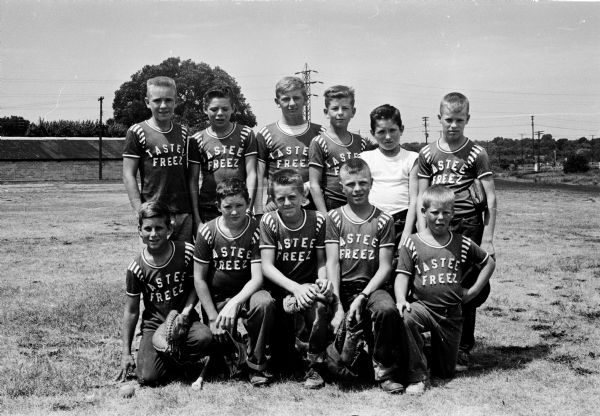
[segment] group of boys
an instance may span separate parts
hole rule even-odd
[[[402,185],[411,192],[398,198],[410,208],[399,211],[373,205],[369,198],[373,184],[373,173],[386,164],[370,167],[360,154],[374,147],[370,141],[347,130],[355,111],[353,88],[338,85],[325,90],[325,114],[330,122],[326,129],[303,118],[307,91],[301,79],[287,76],[277,83],[275,102],[281,110],[282,119],[261,129],[256,136],[251,129],[231,121],[235,110],[233,93],[225,86],[207,91],[203,103],[210,127],[189,137],[186,129],[172,121],[177,97],[175,82],[166,76],[148,80],[146,102],[152,117],[128,129],[124,154],[123,177],[132,207],[138,212],[138,230],[145,247],[128,268],[123,330],[122,379],[134,368],[140,384],[153,385],[193,370],[201,357],[220,353],[219,347],[239,337],[237,321],[241,320],[247,332],[247,364],[250,382],[257,387],[271,382],[274,373],[291,374],[305,367],[298,348],[305,339],[307,368],[304,374],[306,388],[318,388],[336,376],[330,366],[332,351],[349,373],[355,374],[352,358],[366,352],[371,360],[370,376],[387,392],[420,394],[426,389],[430,375],[450,377],[465,364],[474,342],[475,307],[489,294],[488,281],[494,269],[492,242],[495,222],[495,191],[486,151],[462,135],[469,118],[468,99],[457,92],[445,97],[439,109],[444,138],[425,147],[418,157],[400,153],[399,139],[403,128],[398,110],[385,104],[371,113],[372,133],[383,156],[402,159],[402,167],[412,177]],[[152,337],[171,310],[176,310],[188,324],[187,337],[182,344],[182,360],[177,362],[153,348]],[[479,178],[488,197],[484,213],[474,210],[468,189]],[[139,316],[140,294],[143,298],[142,336],[136,364],[131,356],[134,329]],[[378,187],[378,198],[394,206],[394,197]],[[431,354],[427,358],[424,353],[424,332],[430,332]],[[263,195],[264,179],[268,179],[266,201]],[[364,343],[348,342],[357,335]],[[479,248],[483,238],[488,253]],[[135,176],[140,173],[141,191]],[[352,344],[353,351],[341,350]]]

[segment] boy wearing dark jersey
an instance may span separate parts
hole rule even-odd
[[[324,247],[325,225],[325,216],[319,212],[302,209],[304,182],[299,173],[290,169],[284,169],[275,173],[270,179],[269,192],[278,209],[264,214],[260,222],[261,240],[260,244],[263,272],[269,283],[268,287],[276,301],[277,309],[274,330],[278,335],[272,339],[271,349],[273,361],[279,371],[289,370],[283,365],[293,363],[295,356],[295,315],[283,311],[283,298],[290,293],[294,296],[310,333],[308,344],[308,356],[311,366],[306,376],[305,387],[310,388],[318,388],[324,385],[318,366],[323,362],[329,331],[327,319],[322,319],[328,311],[325,298],[331,293],[331,287],[325,280],[325,252]]]
[[[406,380],[409,384],[406,390],[408,394],[420,394],[424,392],[429,380],[428,363],[431,375],[444,378],[452,377],[455,371],[462,328],[462,316],[461,305],[469,302],[485,287],[495,268],[494,260],[468,237],[450,232],[450,226],[454,209],[454,193],[442,185],[435,185],[424,192],[421,212],[427,227],[417,234],[410,235],[400,248],[395,287],[397,306],[402,315],[407,335],[408,363]],[[462,286],[463,272],[472,264],[480,265],[480,271],[473,285],[468,288]],[[423,352],[424,342],[422,332],[431,332],[431,358],[429,364]]]
[[[123,345],[120,380],[125,380],[129,371],[135,366],[138,380],[141,385],[154,385],[163,383],[177,376],[183,370],[180,364],[156,351],[152,342],[153,336],[158,327],[163,323],[171,310],[176,310],[192,323],[182,347],[182,363],[197,364],[203,356],[207,355],[212,336],[208,327],[202,324],[194,308],[198,300],[193,285],[193,246],[185,242],[176,242],[169,240],[172,228],[169,210],[163,203],[150,201],[142,204],[139,211],[139,234],[146,247],[128,266],[126,277],[126,287],[127,299],[124,311],[122,335]],[[139,316],[140,294],[143,298],[144,304],[141,327],[142,336],[136,365],[131,354],[131,346],[135,327]]]
[[[127,132],[123,154],[123,180],[132,207],[137,214],[141,203],[148,201],[158,201],[166,204],[171,212],[174,225],[171,240],[192,242],[192,223],[190,197],[186,177],[187,128],[172,121],[176,100],[176,88],[175,81],[168,77],[156,77],[147,80],[147,93],[145,101],[152,114],[151,118],[143,122],[132,125]],[[141,190],[138,184],[136,176],[139,171]]]
[[[372,181],[368,165],[361,159],[352,159],[340,167],[339,179],[348,204],[328,212],[326,236],[327,276],[333,285],[333,292],[340,300],[331,325],[336,331],[342,320],[346,319],[349,327],[360,323],[370,339],[375,379],[387,393],[401,393],[405,387],[397,381],[401,341],[399,337],[401,325],[399,313],[390,294],[382,288],[390,278],[395,237],[393,218],[370,204],[368,197]]]
[[[474,143],[464,136],[464,129],[470,119],[468,98],[460,93],[454,92],[446,95],[441,102],[439,119],[442,126],[442,138],[438,141],[425,146],[419,153],[418,187],[420,200],[425,190],[432,185],[441,184],[452,190],[455,195],[455,214],[451,224],[451,230],[468,237],[494,257],[495,253],[493,242],[496,218],[496,196],[493,175],[488,156],[484,148]],[[459,365],[456,369],[465,370],[469,363],[469,354],[475,343],[474,337],[476,314],[476,309],[487,299],[490,289],[488,284],[475,299],[463,306],[464,323],[460,348]],[[483,214],[477,211],[468,191],[476,178],[480,180],[486,195],[487,207]],[[472,272],[467,270],[463,282],[466,288],[473,284],[479,271],[475,268]],[[423,230],[425,224],[422,216],[418,216],[418,229]]]
[[[311,141],[309,148],[309,167],[310,191],[316,207],[320,211],[325,214],[330,210],[346,204],[346,198],[342,191],[338,176],[340,167],[345,162],[356,157],[370,145],[369,141],[361,136],[348,131],[348,125],[355,114],[356,110],[354,106],[355,99],[354,90],[348,86],[337,85],[327,89],[324,94],[325,100],[325,107],[324,112],[330,123],[326,131],[321,133]]]
[[[216,188],[219,183],[229,178],[237,178],[245,182],[250,197],[249,210],[253,206],[256,184],[256,159],[257,151],[255,133],[248,127],[231,122],[231,117],[235,110],[233,103],[233,94],[228,87],[215,87],[206,92],[203,99],[204,111],[210,121],[210,126],[204,130],[195,134],[190,138],[188,159],[190,163],[188,176],[194,220],[197,225],[210,221],[220,215],[217,205]],[[202,181],[201,187],[198,194],[199,177]]]
[[[305,187],[305,192],[309,191],[309,147],[311,140],[323,130],[321,126],[305,120],[304,111],[307,99],[307,94],[305,84],[299,77],[285,77],[276,84],[276,91],[275,103],[281,110],[281,120],[263,127],[257,135],[257,143],[258,151],[256,213],[259,214],[276,209],[275,205],[271,202],[267,207],[263,207],[263,183],[265,178],[271,178],[274,173],[281,169],[294,169],[300,174]],[[305,202],[305,209],[316,209],[310,197]]]
[[[266,348],[273,324],[274,302],[267,290],[261,290],[263,283],[259,245],[260,234],[257,221],[247,213],[250,198],[244,182],[236,178],[229,178],[219,184],[216,188],[218,207],[222,215],[200,227],[197,234],[194,255],[194,278],[196,290],[213,335],[217,342],[229,342],[227,333],[232,334],[236,329],[237,318],[242,318],[249,337],[247,364],[250,370],[250,383],[255,386],[265,385],[270,381],[266,369]]]

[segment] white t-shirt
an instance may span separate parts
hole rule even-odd
[[[410,172],[418,158],[418,153],[412,151],[408,151],[402,148],[396,156],[392,157],[385,156],[379,149],[363,152],[360,154],[360,158],[367,162],[370,168],[373,180],[373,184],[369,197],[371,203],[378,208],[391,215],[409,208],[409,182]]]

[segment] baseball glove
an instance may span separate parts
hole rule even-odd
[[[181,344],[184,342],[190,327],[189,317],[180,314],[175,310],[171,310],[166,319],[158,328],[155,332],[152,339],[153,346],[156,350],[169,356],[175,359],[181,359]]]
[[[295,296],[291,295],[287,295],[283,300],[283,308],[284,312],[292,314],[300,311],[303,309],[298,302]],[[317,301],[323,303],[331,303],[333,299],[333,295],[328,296],[322,295],[324,294],[319,294],[316,298]],[[318,290],[322,290],[322,281],[318,280],[314,285],[316,286]]]

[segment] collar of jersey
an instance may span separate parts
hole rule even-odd
[[[160,133],[165,134],[170,133],[173,129],[174,125],[173,121],[170,122],[171,124],[169,129],[164,131],[159,129],[159,128],[152,125],[146,120],[144,122],[152,129]]]
[[[142,259],[145,264],[154,269],[159,269],[163,268],[170,263],[175,253],[175,246],[174,242],[170,240],[169,242],[171,243],[172,248],[172,252],[170,257],[161,265],[152,265],[146,258],[145,254],[145,250],[142,251]]]
[[[287,226],[281,217],[279,211],[275,211],[276,214],[278,219],[282,225],[282,226],[291,231],[297,231],[301,229],[305,224],[307,219],[307,214],[306,210],[302,208],[302,212],[304,217],[302,223],[295,229],[293,229]]]
[[[287,136],[294,137],[302,135],[308,131],[310,129],[311,123],[310,121],[307,122],[307,126],[305,130],[304,129],[301,133],[295,134],[290,134],[285,131],[281,126],[281,121],[277,121],[275,124],[278,129],[279,129],[281,133],[285,134]]]
[[[351,222],[354,224],[363,224],[371,220],[375,213],[377,209],[375,206],[372,207],[372,211],[367,218],[363,220],[358,222],[351,219],[346,213],[344,207],[346,206],[342,206],[341,209],[341,211],[345,218],[346,218]]]
[[[354,139],[354,135],[350,132],[348,132],[350,136],[351,140],[349,144],[344,144],[339,140],[337,140],[335,139],[326,132],[322,133],[329,138],[332,142],[339,146],[344,147],[350,147],[353,143]]]
[[[218,137],[214,132],[215,131],[211,132],[212,129],[210,127],[205,129],[206,133],[211,137],[220,140],[226,139],[232,135],[236,128],[237,123],[236,125],[235,121],[232,125],[231,129],[226,135],[222,137]]]
[[[238,235],[234,236],[231,237],[226,235],[221,228],[219,222],[219,218],[223,218],[222,217],[218,217],[216,224],[217,231],[226,239],[229,240],[234,240],[238,238],[244,234],[247,230],[249,227],[251,222],[249,217],[250,216],[246,214],[245,216],[248,220],[246,225],[243,229]]]
[[[443,245],[433,245],[428,243],[421,237],[419,233],[416,234],[420,241],[424,244],[430,247],[435,248],[444,248],[446,247],[453,241],[454,235],[451,231],[450,233],[450,237],[447,243]]]
[[[436,145],[439,151],[440,151],[447,154],[451,154],[456,153],[463,149],[463,148],[467,146],[471,139],[467,138],[464,144],[459,148],[453,151],[447,151],[441,148],[440,143],[440,139],[437,140]]]

